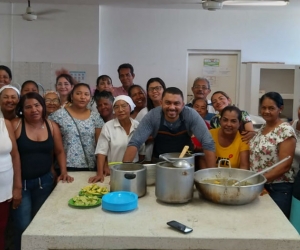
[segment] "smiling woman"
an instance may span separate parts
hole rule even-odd
[[[52,167],[53,161],[53,153],[56,158],[62,174],[58,177],[58,181],[61,180],[70,182],[74,179],[67,174],[65,153],[63,148],[61,135],[57,124],[46,119],[46,109],[44,99],[37,93],[31,92],[22,96],[17,106],[17,115],[21,118],[17,118],[12,121],[21,161],[22,189],[22,202],[18,209],[13,210],[15,242],[16,249],[20,249],[21,239],[22,234],[40,208],[52,191],[54,183],[54,171]]]
[[[211,128],[216,128],[220,127],[220,114],[223,109],[228,106],[232,105],[230,97],[224,92],[222,91],[217,91],[212,94],[211,99],[212,104],[215,110],[219,112],[219,114],[217,114],[213,117],[211,118],[210,123]],[[243,139],[243,141],[248,142],[255,134],[252,122],[250,117],[247,111],[241,110],[242,116],[241,122],[239,130],[242,135]]]
[[[19,101],[20,94],[19,90],[14,87],[10,85],[4,85],[0,90],[0,104],[2,113],[4,118],[8,120],[11,120],[15,118],[16,116],[16,106]]]
[[[138,114],[142,109],[146,107],[146,94],[144,90],[141,86],[137,85],[132,85],[128,90],[128,96],[131,97],[131,98],[135,105],[135,107],[133,111],[130,116],[131,116],[131,118],[135,119]]]
[[[67,167],[69,171],[82,171],[95,170],[96,164],[95,151],[95,147],[104,122],[98,113],[87,108],[91,98],[91,91],[89,85],[84,83],[77,83],[71,91],[68,101],[73,105],[58,110],[50,115],[49,119],[53,120],[58,123],[63,137],[63,143],[65,151],[67,155]]]
[[[74,86],[74,79],[68,74],[61,74],[57,76],[56,81],[56,86],[55,84],[56,90],[60,95],[60,99],[62,107],[67,106],[71,105],[70,104],[68,101],[68,97]]]
[[[111,92],[106,91],[104,90],[96,95],[94,98],[96,101],[97,109],[99,113],[104,121],[105,122],[107,122],[113,119],[114,117],[113,110],[113,106],[114,98]]]
[[[237,107],[231,106],[227,106],[221,111],[220,118],[220,127],[215,129],[211,129],[210,132],[215,142],[216,150],[216,162],[215,167],[217,167],[220,160],[228,160],[233,168],[249,169],[249,145],[242,141],[242,139],[239,130],[240,125],[242,116],[241,111]],[[225,161],[225,165],[220,165],[223,167],[228,167],[228,163],[229,162]]]

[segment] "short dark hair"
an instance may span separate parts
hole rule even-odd
[[[267,92],[269,93],[265,93],[260,99],[260,105],[262,105],[263,100],[267,98],[268,98],[274,101],[275,102],[277,107],[280,108],[284,105],[283,99],[281,95],[279,93],[275,92]]]
[[[63,77],[67,79],[66,80],[72,85],[70,86],[74,86],[75,84],[74,79],[71,75],[67,74],[61,74],[57,76],[56,81],[56,86],[57,84],[59,79]]]
[[[12,79],[12,73],[9,67],[8,67],[4,65],[0,65],[0,70],[4,70],[9,76],[10,79]]]
[[[168,94],[179,95],[183,98],[181,99],[184,100],[183,94],[181,90],[179,88],[173,87],[168,87],[170,88],[166,88],[163,93],[162,98],[166,95],[164,94],[170,93]]]
[[[35,99],[39,102],[43,109],[42,114],[42,118],[45,122],[46,118],[46,107],[44,99],[41,95],[35,92],[29,92],[21,97],[19,102],[16,107],[16,113],[18,117],[23,118],[24,116],[24,104],[27,99]]]
[[[119,73],[120,69],[125,69],[129,68],[132,76],[134,73],[134,69],[132,65],[128,63],[123,63],[125,64],[122,64],[119,66],[117,72],[118,70],[118,75],[120,72]]]
[[[206,99],[202,98],[197,98],[193,99],[192,103],[192,107],[196,102],[196,101],[200,100],[205,102],[207,107],[208,105],[208,103]]]
[[[242,113],[240,109],[235,106],[231,106],[231,105],[226,107],[221,111],[220,115],[221,117],[221,119],[226,111],[232,112],[233,111],[237,113],[238,119],[240,123],[242,120]]]
[[[102,80],[106,81],[109,80],[112,85],[112,80],[110,76],[106,75],[101,75],[97,78],[96,82],[96,86],[100,85],[99,84],[99,81]]]
[[[100,100],[101,99],[108,99],[112,104],[114,101],[114,97],[111,92],[107,91],[103,90],[105,91],[99,92],[98,91],[96,95],[94,95],[94,99],[96,102]]]
[[[72,98],[71,98],[74,93],[74,91],[78,88],[82,86],[84,86],[88,88],[91,96],[92,96],[91,90],[89,85],[85,83],[77,83],[77,85],[76,83],[68,96],[68,102],[71,102],[72,100]]]
[[[24,82],[21,87],[21,91],[24,89],[27,84],[31,84],[31,83],[35,85],[38,91],[39,91],[39,87],[37,83],[35,81],[31,80],[28,80]]]

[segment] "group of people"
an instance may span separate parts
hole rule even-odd
[[[89,85],[85,83],[76,83],[66,70],[58,71],[55,86],[56,91],[48,91],[41,97],[38,84],[31,80],[24,82],[20,91],[11,85],[12,73],[8,67],[0,64],[0,104],[1,108],[0,129],[1,143],[6,146],[0,148],[0,249],[4,249],[4,233],[10,209],[14,223],[15,249],[20,249],[22,234],[49,195],[57,181],[73,182],[69,172],[93,170],[97,173],[86,181],[93,183],[98,181],[102,182],[109,171],[108,162],[158,162],[160,154],[171,152],[180,152],[186,144],[192,152],[203,152],[204,156],[197,159],[197,168],[217,167],[220,160],[227,160],[222,166],[260,171],[289,155],[291,158],[265,174],[267,181],[265,187],[286,216],[289,216],[294,177],[299,168],[299,159],[294,158],[297,136],[300,132],[300,126],[297,121],[292,125],[281,121],[280,114],[283,108],[283,99],[277,92],[268,92],[260,98],[261,115],[267,121],[258,131],[254,131],[252,122],[248,113],[232,105],[230,97],[222,91],[217,91],[208,99],[211,90],[209,81],[204,78],[196,78],[192,88],[194,99],[185,105],[182,91],[175,87],[167,87],[163,80],[157,77],[149,79],[144,90],[142,86],[134,84],[134,70],[131,64],[121,64],[117,70],[122,87],[114,87],[111,78],[107,75],[100,75],[96,81],[96,89],[93,94]]]

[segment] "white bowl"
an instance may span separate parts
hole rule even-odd
[[[156,176],[156,164],[144,164],[142,165],[146,167],[146,181],[147,185],[151,185],[155,184]]]

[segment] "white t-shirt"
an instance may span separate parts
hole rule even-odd
[[[216,111],[215,110],[211,104],[211,100],[207,100],[207,105],[208,103],[207,108],[208,112],[211,113],[216,113]]]
[[[130,131],[128,136],[125,130],[120,124],[117,118],[116,119],[111,120],[104,124],[102,128],[101,133],[99,137],[96,149],[95,154],[99,154],[106,155],[108,162],[122,162],[124,154],[127,148],[128,143],[137,127],[138,127],[139,122],[130,118],[131,122],[131,126]],[[134,158],[134,162],[138,162],[139,158],[138,155],[145,155],[145,145],[143,144],[139,151]]]
[[[135,119],[136,120],[139,122],[141,121],[144,116],[148,113],[148,109],[149,108],[145,107],[141,110],[140,111],[137,115]]]

